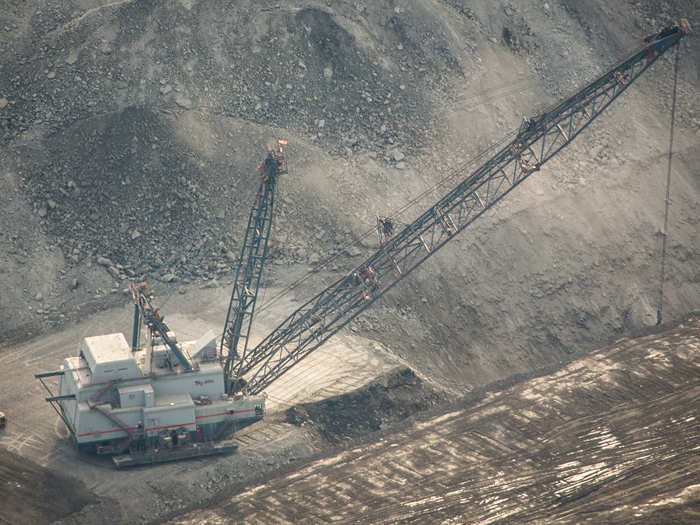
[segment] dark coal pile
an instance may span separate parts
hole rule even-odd
[[[360,438],[388,427],[416,413],[425,411],[446,400],[445,394],[432,388],[419,378],[407,367],[389,373],[360,389],[347,394],[329,398],[319,402],[295,406],[286,410],[286,421],[298,425],[309,425],[318,430],[323,437],[332,444],[339,444],[347,440]]]

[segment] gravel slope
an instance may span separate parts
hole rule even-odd
[[[0,314],[4,328],[0,341],[18,341],[125,300],[120,292],[128,279],[162,280],[168,287],[225,276],[232,271],[256,179],[255,168],[274,136],[288,137],[291,172],[281,183],[274,236],[268,284],[286,285],[285,265],[307,262],[312,269],[334,255],[333,263],[293,293],[306,297],[354,266],[376,245],[373,235],[357,244],[379,215],[391,214],[419,195],[425,195],[395,219],[407,222],[447,190],[459,177],[440,183],[447,175],[477,166],[476,154],[518,126],[521,118],[547,107],[638,45],[639,37],[683,14],[693,21],[699,10],[693,2],[550,2],[421,2],[227,2],[12,2],[0,16],[2,52],[0,184],[8,202],[0,211]],[[623,335],[638,333],[655,322],[670,92],[670,62],[665,58],[561,157],[452,244],[355,324],[354,329],[383,343],[414,366],[459,390],[562,361]],[[671,322],[696,307],[700,288],[698,208],[698,43],[690,37],[684,51],[679,86],[665,321]],[[505,341],[513,350],[505,355],[492,349]]]

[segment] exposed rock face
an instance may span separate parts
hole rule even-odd
[[[422,0],[417,2],[307,2],[293,7],[265,2],[116,2],[88,9],[59,2],[15,3],[4,12],[0,48],[5,57],[0,78],[0,188],[7,197],[0,211],[0,301],[4,340],[22,338],[127,297],[120,292],[130,279],[144,279],[170,287],[202,280],[224,282],[235,266],[249,206],[258,185],[256,169],[269,142],[282,135],[289,138],[290,173],[280,181],[266,283],[287,284],[285,268],[294,262],[319,272],[294,293],[307,297],[353,267],[377,246],[374,237],[360,237],[374,225],[376,215],[392,215],[405,224],[487,157],[477,155],[519,125],[523,116],[537,113],[608,67],[640,42],[639,38],[683,15],[698,13],[694,2],[586,2],[476,2]],[[574,354],[649,326],[657,308],[659,231],[663,214],[663,164],[667,141],[670,94],[668,61],[664,59],[554,162],[427,263],[352,326],[386,344],[417,367],[461,388],[571,359]],[[699,291],[697,148],[697,39],[688,38],[679,81],[666,314],[669,321],[696,307]]]

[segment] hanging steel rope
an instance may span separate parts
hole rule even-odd
[[[669,146],[665,196],[664,207],[664,220],[662,234],[661,261],[660,268],[659,294],[657,314],[657,325],[661,324],[663,320],[663,310],[664,290],[665,272],[666,250],[668,234],[668,225],[670,202],[670,191],[672,167],[673,146],[675,115],[677,95],[677,84],[680,55],[680,48],[681,42],[679,41],[677,45],[674,63],[674,71],[672,95],[671,116]]]

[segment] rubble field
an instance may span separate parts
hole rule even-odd
[[[569,95],[639,47],[642,38],[685,16],[698,33],[700,6],[693,0],[410,0],[227,0],[213,3],[199,0],[6,0],[0,16],[0,398],[9,426],[0,436],[0,467],[14,496],[11,521],[79,523],[195,520],[226,521],[230,508],[254,520],[300,521],[304,515],[353,521],[412,520],[535,521],[588,519],[600,512],[619,522],[658,522],[668,510],[671,521],[692,523],[697,481],[684,474],[697,444],[697,426],[686,411],[697,391],[697,350],[687,351],[677,326],[700,307],[700,39],[692,32],[681,45],[675,117],[662,324],[657,327],[674,55],[668,52],[571,145],[318,350],[268,388],[267,419],[238,434],[239,452],[231,456],[115,473],[103,461],[76,455],[33,373],[56,369],[85,336],[131,330],[130,281],[147,281],[170,325],[182,340],[199,338],[209,328],[221,334],[250,205],[259,183],[257,167],[277,138],[286,138],[289,173],[279,179],[270,244],[251,341],[259,341],[304,301],[361,264],[377,247],[376,216],[391,216],[401,228],[478,167],[524,121]],[[450,490],[442,494],[431,478],[417,484],[440,458],[466,474],[443,473]],[[344,506],[313,507],[308,492],[366,504],[357,515]],[[644,464],[640,424],[669,459]],[[620,364],[610,376],[588,376],[574,367],[595,365],[595,356]],[[554,380],[568,373],[592,384],[558,391]],[[278,489],[285,482],[299,494],[299,506],[287,509]],[[416,492],[397,493],[387,475],[400,475]],[[645,335],[653,337],[625,350],[612,344]],[[251,503],[250,487],[272,505],[267,511]],[[525,397],[541,376],[551,390]],[[43,500],[58,499],[67,486],[71,492],[52,512]],[[532,508],[517,500],[516,493],[532,494]],[[396,454],[402,450],[416,458],[412,467]],[[665,499],[651,498],[659,479]],[[477,419],[489,430],[472,433]],[[307,482],[293,477],[310,471]]]

